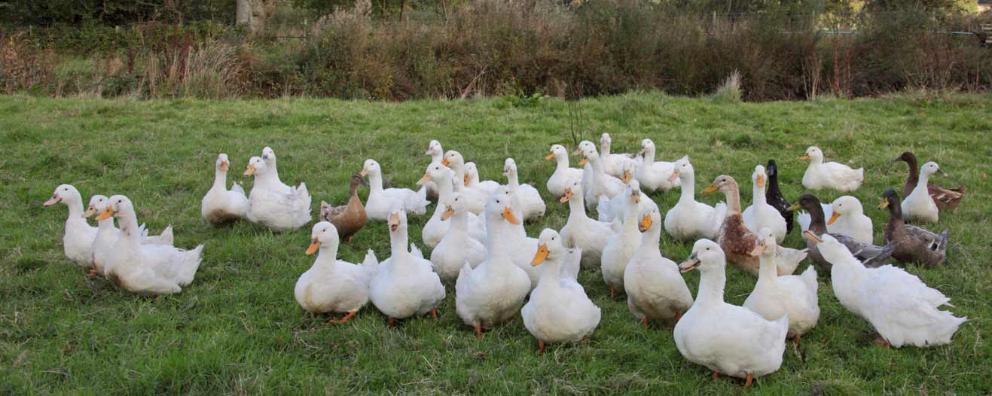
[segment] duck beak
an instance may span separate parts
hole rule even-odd
[[[400,221],[399,214],[395,213],[389,215],[388,221],[388,225],[391,231],[392,232],[396,232],[398,229]]]
[[[564,193],[560,199],[559,198],[560,203],[564,203],[568,202],[571,198],[573,194],[571,190],[572,189],[566,189]]]
[[[256,169],[253,165],[249,164],[246,168],[245,173],[244,171],[244,176],[251,176],[255,174]]]
[[[93,206],[89,206],[85,212],[83,214],[84,218],[88,218],[93,216],[97,212],[95,208]]]
[[[763,241],[758,243],[758,244],[750,253],[751,256],[758,256],[762,254],[765,251],[766,247],[764,242]]]
[[[673,183],[679,179],[680,175],[678,171],[673,171],[672,175],[670,176],[668,180]]]
[[[639,231],[643,233],[650,229],[650,228],[653,224],[653,221],[650,215],[650,214],[643,216],[639,224]]]
[[[532,260],[531,265],[533,266],[537,266],[545,261],[549,253],[549,251],[546,244],[540,244],[535,255]]]
[[[840,213],[835,211],[834,211],[831,216],[829,220],[827,222],[828,225],[833,225],[840,216]]]
[[[441,214],[441,220],[444,221],[448,220],[451,217],[455,214],[454,209],[450,206],[446,206],[446,207],[445,211]]]
[[[822,239],[817,236],[813,231],[809,230],[803,232],[802,236],[815,244],[822,243]]]
[[[508,223],[516,225],[521,223],[513,213],[511,207],[505,207],[502,213],[502,216]]]
[[[758,175],[756,179],[756,183],[757,187],[762,188],[766,187],[765,186],[765,176],[763,175]]]
[[[799,159],[805,161],[806,161],[810,160],[810,156],[806,154],[805,154],[801,156],[800,155]]]
[[[447,158],[443,158],[445,159],[442,159],[441,164],[445,166],[450,166],[450,162]]]
[[[419,186],[424,184],[430,181],[431,179],[430,175],[426,173],[425,173],[422,178],[417,181],[416,184],[417,185]]]
[[[60,202],[61,202],[61,197],[60,197],[53,195],[52,197],[43,203],[43,206],[46,207],[54,205]]]
[[[553,160],[555,156],[553,152],[549,152],[545,157],[546,160]]]
[[[801,208],[799,203],[798,202],[791,205],[786,209],[789,211],[796,211],[800,209]]]
[[[679,264],[679,269],[681,273],[685,273],[690,271],[696,268],[700,264],[700,260],[696,256],[695,254],[692,254],[687,260]]]
[[[100,212],[96,219],[96,220],[101,221],[111,218],[114,214],[114,212],[110,206],[109,206]]]
[[[363,168],[359,173],[360,176],[363,177],[367,176],[368,172],[367,170]]]
[[[315,253],[319,248],[320,247],[320,243],[317,239],[313,239],[306,250],[306,255],[311,255]]]
[[[229,162],[227,161],[222,161],[220,164],[219,169],[224,172],[227,172],[229,168]]]
[[[702,194],[707,194],[712,193],[718,190],[718,186],[714,183],[712,183],[702,190]]]
[[[581,166],[585,166],[588,162],[588,160],[586,159],[582,159],[577,163]]]
[[[467,173],[463,178],[463,184],[466,186],[468,186],[470,183],[471,178],[470,177]]]
[[[624,184],[628,184],[630,181],[632,176],[630,171],[625,170],[623,173],[623,175],[622,180]]]
[[[888,208],[889,204],[888,200],[884,198],[883,198],[879,204],[878,207],[880,209],[884,209]]]

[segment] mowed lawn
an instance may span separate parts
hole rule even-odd
[[[329,325],[302,312],[293,298],[293,285],[314,259],[305,255],[311,226],[281,235],[246,222],[214,229],[200,220],[200,200],[212,183],[215,154],[225,151],[232,160],[230,178],[250,187],[252,181],[241,175],[248,158],[269,144],[279,155],[280,174],[286,183],[307,182],[316,214],[320,200],[341,203],[347,196],[348,177],[368,158],[378,159],[393,186],[412,187],[430,161],[423,153],[431,138],[477,162],[484,178],[500,180],[504,157],[515,157],[522,180],[536,185],[543,194],[554,164],[543,159],[550,143],[573,144],[573,135],[596,140],[602,131],[612,132],[615,153],[637,151],[644,136],[656,141],[659,159],[670,160],[689,154],[697,171],[697,191],[722,173],[740,181],[744,205],[750,203],[750,175],[755,165],[776,158],[785,195],[794,201],[802,191],[801,179],[806,163],[797,159],[809,145],[820,145],[828,158],[866,169],[866,182],[854,195],[861,199],[880,239],[887,213],[876,206],[886,187],[902,186],[907,167],[890,161],[904,150],[913,150],[922,161],[936,160],[949,175],[935,177],[938,184],[968,186],[968,195],[957,212],[942,215],[934,229],[950,228],[951,242],[946,265],[931,270],[911,265],[907,269],[952,298],[955,314],[969,317],[948,347],[887,349],[874,345],[872,327],[838,305],[825,273],[820,277],[821,322],[802,342],[802,358],[788,348],[781,370],[757,381],[750,394],[860,394],[864,393],[983,394],[991,393],[989,327],[992,274],[989,269],[990,243],[989,160],[992,156],[992,96],[909,97],[735,104],[646,93],[572,102],[550,99],[533,102],[502,99],[392,103],[305,99],[243,101],[50,99],[21,96],[0,99],[0,393],[274,393],[335,393],[375,391],[430,393],[529,393],[684,392],[722,394],[739,392],[741,380],[712,380],[708,370],[683,360],[671,339],[672,324],[657,323],[647,330],[629,313],[624,299],[611,299],[598,271],[583,271],[580,280],[604,315],[593,337],[577,345],[551,346],[543,356],[518,317],[477,340],[455,314],[452,285],[437,320],[428,317],[406,320],[391,329],[371,304],[347,325]],[[195,282],[178,295],[151,298],[134,296],[101,279],[90,279],[63,256],[61,242],[65,206],[41,207],[59,183],[75,184],[87,201],[90,194],[126,194],[136,203],[139,217],[154,233],[172,223],[178,247],[207,246]],[[340,258],[358,262],[370,247],[383,259],[389,256],[386,224],[371,223],[340,249]],[[729,267],[726,300],[740,305],[752,288],[756,278]],[[527,226],[529,235],[564,225],[568,208],[548,198],[546,218]],[[686,259],[692,244],[674,242],[664,235],[662,252],[677,262]],[[421,244],[419,229],[429,216],[411,217],[411,240]],[[652,196],[665,211],[678,199],[675,192]],[[698,287],[699,272],[684,274],[693,294]],[[803,246],[795,231],[784,245]],[[698,198],[709,203],[724,199],[716,194]],[[821,198],[832,201],[839,193],[821,192]]]

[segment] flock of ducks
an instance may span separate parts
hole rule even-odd
[[[890,262],[916,262],[935,267],[945,261],[948,235],[921,227],[959,204],[965,190],[941,188],[929,182],[940,166],[928,161],[916,172],[916,158],[909,151],[898,158],[911,166],[902,201],[892,188],[884,191],[881,207],[890,211],[882,245],[874,245],[873,226],[858,199],[845,194],[827,205],[808,192],[791,205],[779,189],[777,163],[758,164],[751,175],[751,205],[743,209],[737,180],[727,174],[716,177],[701,193],[722,193],[726,201],[713,206],[695,200],[695,171],[688,155],[670,162],[656,160],[654,142],[644,138],[638,155],[610,153],[611,137],[603,133],[599,146],[583,140],[572,154],[581,155],[580,168],[569,167],[569,151],[561,144],[552,145],[546,157],[557,164],[546,184],[547,192],[569,208],[568,220],[560,230],[544,229],[536,239],[527,235],[522,222],[544,216],[546,203],[535,187],[520,182],[515,161],[507,157],[502,171],[507,183],[480,179],[475,163],[431,140],[425,154],[432,158],[416,188],[384,188],[382,165],[369,158],[351,178],[349,200],[339,207],[321,201],[319,222],[312,226],[308,255],[317,254],[313,266],[299,277],[294,290],[295,299],[306,312],[343,316],[330,321],[344,324],[370,301],[392,324],[417,315],[438,315],[437,308],[453,281],[456,315],[481,338],[484,331],[520,315],[527,330],[537,339],[540,352],[547,343],[578,342],[594,332],[602,315],[578,281],[578,272],[599,269],[612,297],[625,293],[630,313],[646,327],[653,321],[674,321],[673,340],[683,357],[723,375],[751,380],[779,370],[788,338],[796,342],[816,325],[819,316],[817,271],[829,273],[834,294],[845,308],[872,324],[885,346],[926,346],[947,344],[964,319],[939,309],[950,299]],[[153,295],[176,293],[192,282],[202,259],[203,244],[189,251],[174,247],[172,227],[153,237],[138,223],[134,204],[124,195],[94,195],[85,211],[81,195],[72,185],[59,185],[44,206],[62,203],[68,207],[63,244],[66,257],[130,292]],[[293,231],[311,222],[311,198],[304,183],[293,187],[279,180],[275,151],[265,146],[260,156],[250,157],[244,174],[255,179],[249,194],[237,183],[227,186],[228,155],[217,155],[214,182],[202,201],[202,218],[213,225],[245,219],[277,231]],[[801,158],[811,161],[801,182],[807,190],[855,191],[863,182],[864,170],[825,160],[820,148],[810,147]],[[389,257],[380,262],[371,248],[360,265],[337,259],[340,240],[348,241],[370,220],[387,222],[391,244]],[[727,262],[758,278],[742,307],[724,302]],[[659,248],[663,229],[673,240],[694,241],[691,255],[680,264],[664,256]],[[438,202],[422,231],[422,243],[432,250],[428,258],[409,238],[407,216],[426,215],[431,196]],[[665,213],[646,193],[680,189],[678,202]],[[794,226],[796,216],[807,246],[797,249],[779,245]],[[701,273],[698,291],[694,299],[681,274],[698,268]],[[798,275],[792,275],[807,256],[813,264]],[[356,191],[365,184],[370,190],[364,205]],[[98,226],[91,226],[86,218],[96,215]]]

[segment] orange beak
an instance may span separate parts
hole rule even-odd
[[[807,161],[805,160],[810,160],[810,156],[805,154],[801,156],[798,158],[801,160]]]
[[[422,178],[417,181],[416,185],[422,185],[430,181],[431,179],[430,175],[425,173]]]
[[[311,255],[315,253],[319,248],[320,246],[320,242],[314,238],[306,250],[306,255]]]
[[[577,163],[581,166],[585,166],[588,162],[588,160],[586,159],[582,159]]]
[[[650,214],[643,216],[639,224],[639,231],[641,232],[645,232],[650,229],[650,228],[653,224],[653,221],[650,215]]]
[[[630,171],[626,171],[626,169],[623,173],[623,174],[622,180],[624,184],[628,184],[629,183],[631,179],[631,175]]]
[[[765,251],[766,247],[764,243],[759,243],[750,253],[751,256],[758,256],[760,255]]]
[[[471,178],[470,177],[467,173],[463,178],[463,184],[466,186],[468,186],[470,183]]]
[[[111,218],[114,214],[112,208],[108,206],[108,207],[103,210],[97,217],[96,220],[100,221],[105,220]]]
[[[53,196],[42,204],[45,207],[51,206],[61,201],[61,197]]]
[[[760,188],[764,188],[765,186],[765,179],[764,175],[758,175],[756,178],[756,185]]]
[[[391,231],[392,232],[396,232],[398,229],[400,221],[400,218],[398,214],[394,213],[389,216],[388,220],[388,224]]]
[[[707,194],[712,193],[718,190],[719,187],[715,184],[711,184],[702,190],[703,195],[704,194]]]
[[[442,165],[446,166],[450,166],[450,161],[446,158],[444,158],[441,162]]]
[[[226,172],[228,171],[229,167],[229,162],[227,161],[222,161],[219,168],[220,168],[221,171]]]
[[[508,222],[515,225],[520,224],[520,222],[513,213],[511,208],[509,207],[505,207],[502,213],[502,217]]]
[[[446,206],[446,207],[445,211],[441,214],[441,220],[444,221],[448,220],[451,216],[452,217],[455,213],[454,209],[450,206]]]
[[[565,203],[569,201],[571,198],[573,194],[571,190],[572,189],[566,189],[563,195],[560,199],[560,203]]]
[[[537,266],[545,261],[549,253],[549,251],[546,244],[540,244],[534,257],[531,263],[532,266]]]
[[[244,173],[245,176],[250,176],[254,175],[256,170],[254,166],[250,164],[246,167],[246,169]]]
[[[555,156],[553,152],[549,152],[545,157],[546,160],[550,160],[554,159]]]
[[[680,176],[679,172],[675,171],[674,170],[672,174],[669,178],[669,182],[674,182],[678,180]]]
[[[834,211],[831,216],[827,223],[829,225],[833,225],[840,216],[840,213],[835,211]]]

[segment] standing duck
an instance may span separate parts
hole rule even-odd
[[[739,191],[736,181],[728,175],[720,175],[702,192],[706,194],[718,191],[723,192],[726,198],[727,206],[727,214],[720,229],[718,241],[730,262],[743,270],[752,274],[759,274],[760,259],[751,253],[759,246],[759,238],[745,226],[741,214]],[[775,252],[775,259],[779,275],[791,275],[798,265],[807,255],[806,251],[777,246]]]
[[[513,262],[511,252],[519,248],[515,244],[520,237],[512,226],[520,223],[512,207],[510,196],[504,192],[491,195],[484,210],[487,234],[486,244],[487,256],[483,262],[473,269],[468,263],[464,264],[456,280],[456,311],[465,324],[473,327],[476,337],[481,339],[483,329],[487,329],[510,319],[518,313],[526,297],[531,290],[531,280],[527,273]]]
[[[486,195],[495,193],[496,189],[500,187],[500,184],[492,180],[481,180],[477,166],[474,162],[468,162],[464,164],[465,174],[465,178],[464,182],[466,187],[480,190],[488,194]]]
[[[444,151],[439,141],[435,140],[431,140],[424,154],[432,157],[429,166],[439,164],[443,161]],[[424,185],[426,187],[428,196],[436,198],[439,193],[437,185],[432,181],[426,181]]]
[[[546,160],[552,160],[556,161],[556,165],[555,170],[549,178],[546,185],[548,190],[554,198],[560,198],[564,193],[565,188],[573,183],[582,179],[582,169],[574,168],[569,167],[569,160],[568,153],[564,146],[559,144],[555,144],[550,147],[550,152],[545,156]]]
[[[846,309],[869,322],[880,335],[884,344],[898,348],[904,345],[923,347],[948,344],[959,327],[968,318],[955,317],[952,313],[940,310],[941,305],[949,305],[950,299],[937,290],[929,287],[916,276],[908,273],[900,268],[889,265],[876,268],[867,268],[841,243],[828,233],[819,237],[811,230],[804,233],[804,237],[816,244],[826,260],[831,263],[831,282],[835,296]]]
[[[528,301],[521,309],[521,314],[525,327],[538,341],[538,351],[544,353],[545,343],[577,342],[590,335],[599,324],[601,317],[601,310],[590,300],[582,286],[572,276],[563,276],[562,262],[569,259],[569,250],[561,244],[561,238],[553,229],[544,229],[540,235],[538,249],[532,260],[532,266],[541,266],[540,279],[537,286],[532,292]]]
[[[113,217],[98,221],[98,231],[93,243],[92,249],[93,265],[90,275],[107,276],[107,262],[117,241],[121,235],[121,231],[115,227]],[[141,243],[146,244],[155,244],[172,246],[174,242],[173,228],[169,225],[159,236],[148,236],[144,225],[139,225],[139,232],[142,236]],[[109,197],[97,194],[92,196],[84,216],[88,218],[104,211],[110,203]]]
[[[904,220],[910,221],[937,222],[939,218],[939,210],[935,199],[929,194],[928,183],[929,178],[934,174],[941,171],[938,164],[934,162],[927,162],[921,168],[918,182],[916,186],[904,199],[901,204],[901,210]]]
[[[582,186],[580,183],[575,183],[570,187],[566,188],[565,193],[560,200],[569,204],[569,215],[566,223],[559,232],[565,247],[573,247],[581,249],[582,253],[581,264],[585,267],[599,266],[601,262],[601,257],[607,243],[614,231],[609,223],[601,222],[588,217],[585,210]]]
[[[768,228],[774,233],[777,243],[781,243],[784,239],[787,233],[787,227],[786,222],[777,209],[767,203],[765,189],[766,185],[767,175],[763,166],[757,165],[752,175],[752,205],[746,208],[742,214],[744,223],[750,231],[756,233],[763,228]]]
[[[624,286],[627,297],[627,305],[632,314],[640,320],[646,328],[650,320],[668,320],[673,319],[677,322],[681,316],[693,303],[692,296],[675,262],[663,256],[660,251],[661,223],[660,211],[655,207],[643,211],[638,227],[642,234],[640,244],[626,266],[624,273]]]
[[[320,218],[333,224],[340,238],[343,238],[345,242],[350,242],[353,235],[363,228],[367,221],[367,215],[364,207],[357,193],[358,187],[365,181],[359,173],[355,173],[351,176],[349,190],[349,199],[345,205],[333,206],[326,202],[322,201],[320,207]]]
[[[516,164],[514,158],[505,158],[503,175],[507,178],[507,187],[511,194],[515,195],[519,203],[520,209],[523,213],[524,219],[534,219],[542,217],[544,215],[546,208],[545,202],[536,189],[532,186],[528,184],[520,184]]]
[[[431,182],[438,187],[438,202],[431,217],[423,227],[421,231],[422,240],[427,247],[434,248],[448,234],[451,224],[444,215],[456,195],[459,197],[459,205],[464,207],[469,211],[466,215],[467,223],[466,231],[470,233],[471,237],[481,242],[485,240],[485,233],[484,224],[472,210],[475,205],[480,203],[470,198],[466,195],[455,191],[464,189],[464,186],[456,186],[452,183],[454,174],[452,170],[439,163],[432,163],[426,170],[424,175],[416,184],[425,186],[427,182]]]
[[[765,194],[766,202],[777,210],[785,220],[786,224],[786,233],[791,232],[794,222],[794,212],[788,209],[791,205],[788,200],[784,197],[780,189],[778,179],[778,171],[776,162],[773,160],[768,160],[766,170],[768,178],[768,187]]]
[[[368,217],[375,220],[386,221],[391,212],[397,208],[402,209],[405,213],[426,214],[426,208],[430,203],[426,198],[426,187],[421,187],[418,191],[402,188],[383,188],[382,169],[378,162],[372,159],[368,159],[364,162],[362,170],[358,173],[363,177],[368,177],[370,189],[366,204],[366,212]]]
[[[602,133],[600,141],[600,145],[599,158],[601,159],[604,172],[609,175],[619,178],[624,178],[625,169],[633,170],[637,168],[639,164],[632,154],[611,154],[611,148],[612,140],[609,133]],[[634,177],[632,173],[627,177]]]
[[[624,277],[626,266],[637,249],[642,239],[639,224],[641,209],[640,202],[642,198],[640,192],[628,187],[623,195],[626,203],[621,216],[620,230],[610,235],[602,252],[601,261],[601,273],[605,283],[609,287],[611,299],[616,296],[617,291],[624,292]]]
[[[470,187],[471,177],[466,171],[466,164],[463,157],[459,152],[452,150],[448,150],[445,154],[441,164],[451,169],[454,173],[455,191],[461,193],[464,197],[469,205],[469,210],[474,213],[481,215],[484,210],[485,205],[491,193],[477,185]]]
[[[591,173],[589,177],[583,176],[583,183],[582,187],[585,194],[584,198],[587,208],[591,210],[596,208],[601,198],[610,199],[622,193],[625,187],[626,182],[630,181],[633,175],[629,168],[618,178],[608,174],[604,170],[603,164],[600,155],[592,148],[586,147],[581,151],[584,158],[580,163],[580,165],[590,164]]]
[[[64,226],[63,247],[65,256],[81,267],[87,268],[92,266],[92,246],[99,230],[88,223],[84,214],[84,208],[81,194],[73,185],[63,184],[56,187],[50,199],[44,202],[43,206],[48,207],[61,202],[68,207],[68,216]]]
[[[295,284],[294,295],[297,302],[305,311],[316,314],[335,313],[344,313],[342,318],[329,320],[329,323],[343,324],[355,316],[360,309],[366,305],[369,300],[369,284],[377,269],[378,263],[371,249],[367,252],[365,259],[360,266],[337,258],[340,239],[335,227],[332,223],[321,221],[313,226],[311,234],[311,242],[306,251],[307,256],[318,253],[312,267],[301,275]]]
[[[655,161],[656,150],[655,145],[651,139],[643,139],[641,143],[641,151],[642,161],[636,168],[635,176],[644,191],[651,192],[659,190],[664,191],[668,191],[678,185],[672,175],[674,172],[675,166],[674,162]]]
[[[889,219],[884,228],[884,234],[886,242],[894,246],[893,257],[902,262],[918,262],[930,267],[940,265],[945,261],[948,244],[948,229],[938,234],[917,226],[906,224],[900,211],[899,198],[896,192],[890,188],[883,193],[883,199],[879,207],[889,209]]]
[[[777,371],[781,366],[789,324],[788,314],[774,320],[768,320],[756,313],[743,307],[729,304],[724,301],[724,291],[726,280],[725,268],[726,262],[723,252],[718,244],[708,239],[702,239],[695,242],[691,256],[678,267],[683,273],[698,268],[701,273],[699,287],[696,298],[691,307],[675,325],[673,337],[678,350],[688,361],[705,366],[714,372],[714,378],[721,374],[745,379],[745,386],[749,387],[753,379]]]
[[[939,210],[952,210],[959,205],[966,191],[964,186],[960,186],[956,188],[946,188],[928,182],[926,185],[928,193],[932,198]],[[903,161],[907,163],[909,172],[907,179],[904,185],[903,196],[909,197],[918,184],[919,178],[917,157],[911,152],[907,151],[892,161]]]
[[[868,267],[876,267],[885,263],[892,255],[894,247],[891,243],[884,246],[879,246],[859,241],[854,238],[841,234],[829,234],[843,244]],[[790,209],[795,210],[802,208],[808,212],[811,220],[808,230],[818,237],[829,233],[824,218],[823,207],[818,199],[810,193],[804,193]],[[818,266],[818,270],[830,273],[830,263],[820,253],[816,244],[807,239],[806,244],[809,256],[813,263]]]
[[[675,162],[675,171],[672,177],[679,180],[681,189],[679,201],[665,214],[664,227],[666,232],[676,240],[686,241],[701,237],[714,239],[718,237],[721,226],[727,213],[727,205],[719,202],[715,207],[696,201],[694,193],[694,169],[687,155]]]
[[[811,190],[817,190],[827,188],[843,192],[857,191],[864,179],[864,168],[853,169],[846,165],[835,162],[824,162],[824,155],[820,148],[811,145],[800,159],[811,161],[803,177],[802,182],[804,187]]]
[[[215,162],[215,176],[213,184],[203,198],[201,205],[201,215],[209,224],[224,224],[247,217],[249,202],[244,190],[237,182],[233,183],[230,190],[227,189],[226,182],[230,162],[226,153],[220,153]]]
[[[291,187],[281,182],[275,169],[270,167],[270,163],[274,164],[274,155],[268,160],[258,157],[251,157],[244,173],[247,176],[254,176],[255,181],[249,195],[249,206],[246,218],[250,221],[261,224],[277,232],[295,230],[310,221],[311,199],[310,195],[305,184],[301,182],[297,187]]]
[[[397,208],[389,214],[387,222],[390,233],[391,256],[380,264],[376,273],[370,282],[370,299],[375,307],[387,317],[389,327],[395,326],[396,320],[429,313],[437,319],[436,307],[445,298],[445,290],[438,275],[432,270],[431,262],[423,258],[423,254],[408,242],[406,211]]]
[[[457,192],[438,204],[441,219],[448,227],[443,234],[441,239],[432,250],[430,258],[434,271],[440,276],[443,281],[450,281],[457,277],[462,267],[466,264],[473,268],[477,267],[486,257],[486,248],[480,240],[473,237],[469,231],[469,216],[476,216],[468,211],[463,198]]]

